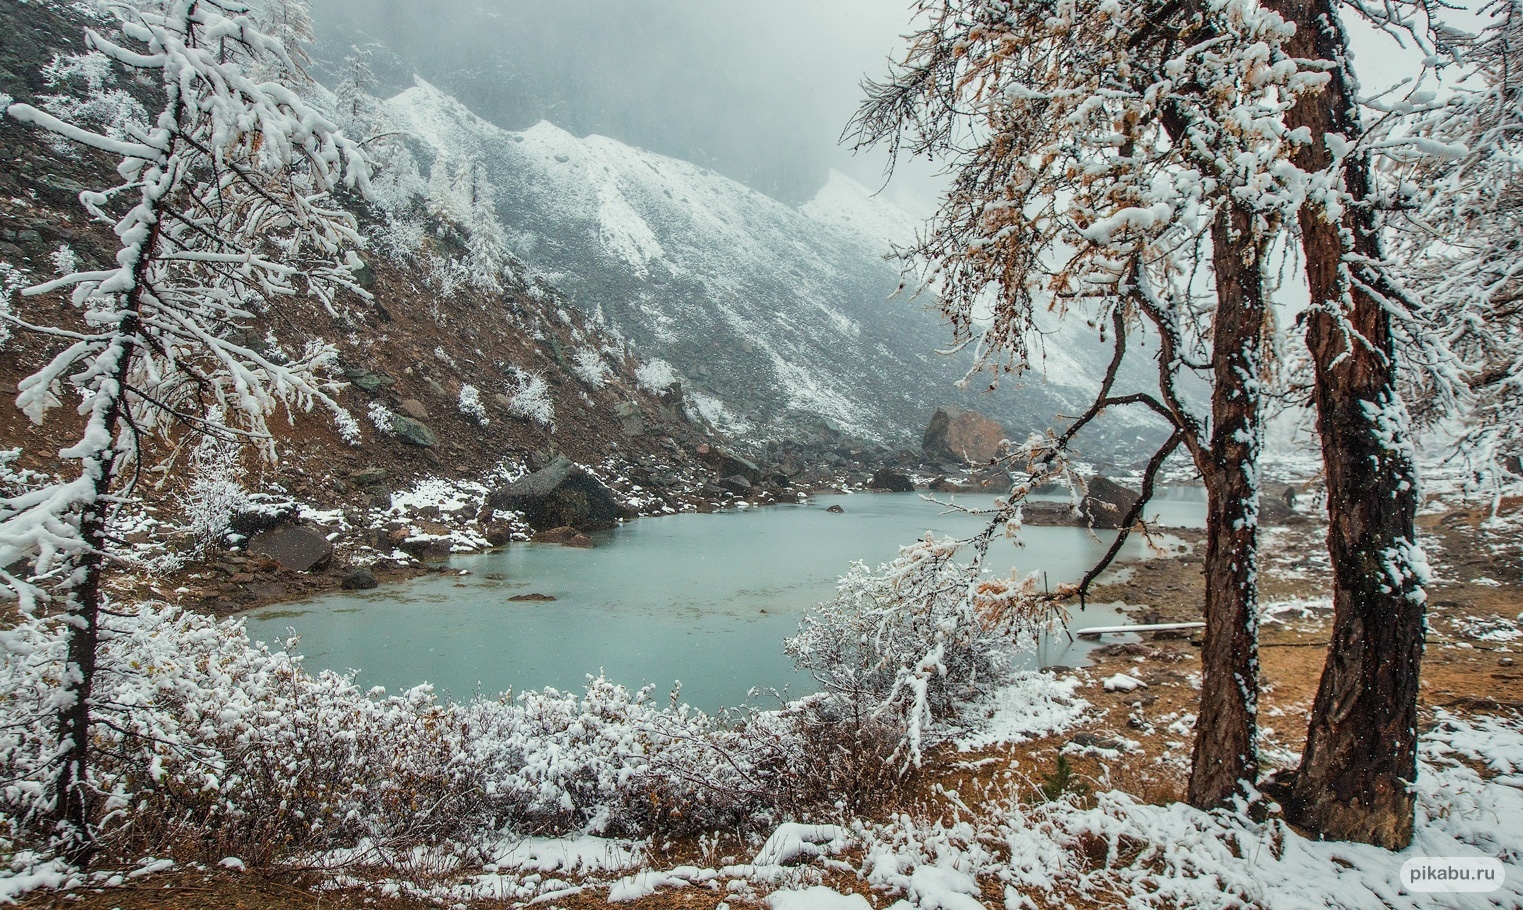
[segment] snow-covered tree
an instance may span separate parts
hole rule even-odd
[[[230,530],[234,516],[249,503],[248,492],[241,483],[240,447],[234,440],[207,433],[189,456],[192,476],[187,492],[184,511],[185,529],[191,536],[198,554],[204,556],[220,546]]]
[[[489,417],[481,400],[479,390],[474,385],[463,384],[460,389],[457,404],[459,412],[475,423],[484,427],[489,424]]]
[[[85,46],[159,89],[162,105],[142,131],[117,139],[25,104],[10,103],[5,114],[85,147],[119,157],[117,184],[81,195],[91,217],[112,224],[121,245],[112,268],[71,274],[27,290],[29,295],[69,292],[78,318],[64,325],[36,324],[20,312],[7,316],[12,325],[63,346],[44,367],[20,382],[17,404],[32,421],[50,420],[65,403],[78,417],[80,438],[60,455],[78,465],[77,476],[0,500],[0,580],[17,594],[26,613],[45,603],[61,612],[67,664],[58,694],[51,782],[40,815],[55,826],[59,854],[76,864],[90,861],[100,806],[91,776],[92,693],[103,610],[107,610],[108,547],[117,510],[130,498],[148,433],[172,437],[205,429],[252,441],[264,456],[274,455],[267,420],[274,412],[326,407],[351,434],[354,423],[330,395],[322,374],[333,352],[319,343],[280,363],[241,343],[234,331],[258,312],[309,296],[333,312],[340,290],[364,294],[351,280],[358,237],[354,221],[327,198],[341,181],[362,190],[367,170],[358,148],[284,84],[250,78],[250,66],[295,69],[286,48],[257,29],[234,0],[170,0],[157,4],[103,3],[118,29],[86,31]],[[208,427],[211,413],[223,414],[220,426]]]
[[[1417,765],[1417,693],[1424,641],[1427,565],[1415,532],[1419,489],[1412,428],[1399,390],[1403,364],[1430,367],[1441,377],[1448,354],[1430,346],[1421,302],[1407,291],[1387,260],[1381,214],[1389,201],[1375,164],[1387,135],[1369,128],[1338,0],[1274,0],[1269,4],[1297,27],[1285,50],[1328,76],[1321,92],[1302,94],[1286,115],[1285,124],[1307,140],[1296,148],[1291,162],[1308,176],[1308,190],[1296,218],[1310,304],[1298,319],[1309,359],[1310,385],[1327,486],[1334,613],[1330,647],[1313,708],[1301,765],[1275,788],[1293,821],[1326,838],[1367,842],[1395,849],[1407,846],[1413,835]],[[1414,23],[1432,23],[1429,7],[1395,1],[1383,5],[1349,4],[1387,29],[1407,29],[1431,53],[1436,49]]]
[[[335,90],[336,115],[339,124],[349,136],[363,142],[376,135],[380,127],[381,113],[380,102],[374,94],[379,84],[370,64],[372,53],[369,48],[353,47],[343,62],[342,77]]]
[[[431,214],[454,225],[463,232],[468,254],[463,263],[449,263],[447,268],[461,271],[464,282],[484,292],[501,291],[501,274],[510,260],[505,234],[496,214],[495,205],[496,190],[482,172],[478,161],[458,163],[441,155],[434,162],[429,175],[427,204]],[[451,273],[448,278],[453,282],[458,277]]]
[[[247,13],[256,29],[279,43],[285,51],[284,55],[255,56],[248,64],[248,73],[252,78],[277,80],[293,88],[306,88],[312,82],[309,70],[312,61],[307,49],[315,39],[314,27],[309,0],[252,0],[247,5]]]
[[[147,113],[132,95],[117,84],[113,61],[100,51],[72,55],[56,55],[43,72],[44,78],[55,92],[40,99],[43,108],[58,118],[93,130],[114,139],[126,139],[129,129],[141,130],[147,123]],[[61,137],[56,137],[51,144],[60,149],[66,149],[69,143]]]
[[[838,582],[837,597],[818,606],[801,620],[798,634],[786,640],[785,647],[799,669],[811,674],[827,693],[845,702],[848,713],[892,714],[902,734],[900,752],[906,765],[920,765],[922,738],[928,726],[1004,674],[1010,634],[1032,636],[1046,629],[1053,619],[1053,606],[1039,595],[1036,576],[997,578],[983,574],[977,565],[959,560],[966,546],[954,539],[928,537],[903,549],[897,559],[873,569],[858,562]]]
[[[1408,370],[1414,419],[1425,425],[1441,425],[1463,411],[1458,442],[1477,491],[1499,496],[1505,475],[1523,475],[1518,459],[1523,456],[1523,179],[1523,5],[1515,0],[1496,0],[1482,11],[1490,20],[1475,40],[1463,46],[1446,95],[1427,93],[1403,99],[1403,107],[1417,110],[1394,121],[1385,152],[1398,182],[1399,206],[1392,223],[1393,259],[1403,279],[1424,302],[1429,331],[1455,355],[1459,378],[1430,370]],[[1470,391],[1469,401],[1455,402],[1456,385]]]
[[[951,159],[957,175],[934,220],[905,258],[952,326],[958,350],[971,349],[976,371],[1020,374],[1032,365],[1029,339],[1041,332],[1042,313],[1090,320],[1114,346],[1113,360],[1089,409],[1062,431],[1034,437],[1015,452],[1029,472],[995,522],[1017,521],[1023,497],[1053,479],[1084,485],[1071,469],[1071,444],[1106,409],[1147,408],[1168,428],[1168,437],[1147,463],[1141,498],[1110,551],[1076,588],[1063,593],[1082,597],[1139,520],[1165,459],[1183,446],[1205,479],[1208,493],[1207,614],[1203,689],[1189,799],[1200,807],[1220,804],[1251,786],[1256,777],[1257,642],[1256,638],[1257,462],[1265,359],[1262,343],[1272,321],[1265,292],[1268,249],[1300,201],[1304,182],[1288,161],[1299,139],[1283,123],[1284,112],[1299,94],[1316,88],[1326,77],[1304,71],[1281,49],[1293,31],[1282,18],[1250,0],[1160,6],[1145,2],[1008,3],[985,0],[920,0],[909,51],[888,82],[873,87],[858,119],[861,141]],[[1146,391],[1116,387],[1130,344],[1156,337],[1157,386]],[[1210,411],[1204,413],[1180,391],[1192,372],[1214,390]],[[979,319],[992,300],[992,320]]]

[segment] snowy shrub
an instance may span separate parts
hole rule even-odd
[[[77,255],[67,243],[61,243],[55,251],[50,254],[50,260],[57,275],[66,275],[77,271],[79,263]]]
[[[535,422],[553,432],[555,415],[553,404],[546,381],[540,373],[528,371],[515,367],[505,389],[508,400],[507,410],[513,416]]]
[[[362,437],[359,425],[352,415],[346,411],[336,412],[333,416],[336,430],[341,439],[350,446],[357,446],[361,444]]]
[[[10,338],[10,326],[7,318],[11,313],[11,301],[15,295],[30,284],[24,272],[7,262],[0,260],[0,347]]]
[[[396,415],[390,409],[380,402],[370,402],[368,414],[369,419],[378,431],[384,434],[390,434],[394,432]]]
[[[595,389],[603,387],[611,376],[611,372],[599,352],[591,348],[579,348],[572,354],[570,367],[573,373],[590,387]]]
[[[116,857],[173,856],[183,861],[213,862],[232,854],[253,865],[367,845],[382,855],[420,845],[477,844],[509,834],[596,832],[643,837],[657,831],[752,830],[775,821],[775,805],[798,803],[790,770],[817,763],[797,718],[782,712],[759,714],[734,729],[690,707],[657,704],[649,696],[595,678],[581,695],[550,690],[462,705],[438,700],[426,685],[389,699],[357,689],[350,675],[306,672],[298,657],[250,642],[240,620],[220,621],[161,605],[147,605],[107,618],[98,679],[100,759],[91,769],[103,846]],[[11,845],[46,842],[53,697],[66,660],[59,617],[30,617],[0,636],[0,775],[0,836]]]
[[[849,704],[870,706],[877,714],[901,719],[906,757],[917,763],[924,730],[935,718],[950,715],[958,704],[1004,678],[1011,632],[1030,632],[1045,618],[1033,579],[994,579],[981,575],[978,569],[955,559],[962,544],[950,539],[927,538],[903,550],[897,559],[874,570],[858,562],[839,580],[837,596],[804,616],[797,634],[784,643],[798,668],[810,673],[826,691]]]
[[[471,384],[462,384],[458,399],[458,408],[461,414],[480,426],[484,427],[489,424],[489,419],[484,406],[481,401],[479,390]]]
[[[233,516],[248,505],[248,496],[240,481],[239,447],[233,442],[213,436],[206,436],[192,453],[190,460],[192,475],[184,510],[185,530],[191,534],[197,555],[204,556],[220,545],[230,529]]]
[[[112,61],[103,53],[93,51],[77,55],[56,55],[42,73],[50,87],[68,92],[43,97],[42,108],[65,121],[94,128],[112,139],[125,139],[132,130],[140,130],[147,125],[147,112],[129,93],[116,87]],[[61,147],[72,148],[65,143]]]
[[[658,393],[663,392],[679,382],[679,378],[672,366],[664,360],[657,359],[640,365],[636,371],[636,379],[642,387],[652,392]]]

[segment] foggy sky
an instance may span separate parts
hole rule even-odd
[[[638,147],[695,162],[790,204],[808,200],[824,182],[832,166],[875,190],[882,186],[884,155],[854,156],[837,142],[861,98],[861,79],[886,75],[889,57],[902,53],[912,0],[767,0],[755,4],[708,0],[313,0],[319,73],[341,60],[353,45],[376,44],[375,67],[388,94],[410,86],[415,73],[453,94],[478,114],[506,129],[525,129],[543,118],[579,136],[598,133]],[[1350,16],[1356,68],[1366,89],[1386,87],[1420,68],[1417,50],[1399,47]],[[943,182],[933,165],[902,161],[884,195],[920,216],[929,215]]]
[[[544,118],[580,136],[594,133],[704,165],[776,198],[795,203],[813,196],[832,166],[878,188],[883,159],[855,159],[836,143],[860,98],[863,75],[884,76],[889,55],[899,52],[909,19],[908,0],[774,0],[757,4],[736,4],[714,0],[434,0],[313,0],[320,61],[331,65],[355,45],[378,43],[376,67],[391,92],[409,86],[414,72],[453,94],[478,114],[506,129],[524,129]],[[932,190],[909,179],[894,193],[925,197]]]

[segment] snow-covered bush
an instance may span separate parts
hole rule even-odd
[[[667,361],[656,359],[640,365],[636,371],[636,379],[642,387],[652,392],[658,393],[663,392],[679,382],[679,378],[673,367]]]
[[[513,416],[535,422],[553,432],[555,415],[553,402],[546,382],[542,374],[515,367],[504,389],[508,400],[507,410]]]
[[[248,505],[248,495],[240,481],[239,448],[236,443],[213,436],[207,436],[197,446],[190,458],[192,475],[184,512],[185,528],[192,536],[197,554],[203,556],[220,545],[230,529],[233,516]]]
[[[376,430],[383,434],[390,434],[394,432],[396,414],[380,402],[371,402],[368,411],[369,418]]]
[[[1012,633],[1028,632],[1046,618],[1032,579],[997,579],[982,575],[977,568],[956,560],[962,545],[955,540],[927,538],[903,550],[898,558],[873,570],[858,562],[839,580],[837,596],[804,616],[797,634],[784,643],[798,668],[810,673],[826,691],[849,705],[868,706],[875,714],[901,719],[906,757],[917,763],[924,731],[935,718],[950,715],[957,704],[1004,678]]]
[[[77,256],[71,247],[66,243],[61,243],[50,255],[50,260],[56,273],[60,275],[66,275],[77,271],[79,263]]]
[[[379,853],[404,851],[415,845],[477,844],[509,834],[564,834],[581,830],[624,835],[765,827],[777,819],[777,807],[798,805],[797,772],[817,761],[800,711],[757,714],[734,728],[692,708],[657,703],[648,689],[635,692],[597,678],[580,694],[545,691],[463,705],[439,700],[427,686],[391,698],[358,689],[349,675],[306,672],[298,656],[250,642],[240,620],[220,621],[161,605],[147,605],[106,618],[98,679],[100,757],[90,770],[93,788],[108,797],[96,806],[103,848],[117,857],[166,856],[211,863],[231,854],[253,865],[367,844]],[[66,656],[60,618],[29,617],[0,637],[0,772],[0,836],[15,846],[46,841],[53,699]]]
[[[84,54],[58,55],[42,70],[48,85],[60,93],[43,96],[42,109],[65,121],[92,128],[114,140],[126,139],[130,130],[146,127],[148,118],[147,112],[128,92],[116,86],[113,62],[107,55],[96,50]],[[61,139],[52,139],[53,143],[61,150],[72,148]]]
[[[578,348],[572,355],[570,366],[573,373],[588,386],[595,389],[603,387],[610,377],[611,372],[598,351],[593,348]]]
[[[31,283],[23,272],[8,262],[0,261],[0,348],[9,338],[11,333],[9,323],[6,317],[11,313],[11,301],[15,295]]]
[[[489,418],[480,397],[479,391],[475,386],[468,384],[462,384],[459,394],[457,405],[461,414],[480,426],[484,427],[489,424]]]

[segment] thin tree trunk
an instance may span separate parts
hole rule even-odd
[[[1377,269],[1382,256],[1370,200],[1370,165],[1357,155],[1345,162],[1346,205],[1337,221],[1315,200],[1299,212],[1311,298],[1306,335],[1315,373],[1314,395],[1327,479],[1334,608],[1332,642],[1314,705],[1301,765],[1282,790],[1290,820],[1327,838],[1360,841],[1395,849],[1409,845],[1413,834],[1417,695],[1424,634],[1424,563],[1415,541],[1417,477],[1397,388],[1396,355],[1390,313],[1376,294],[1394,297],[1397,291]],[[1272,5],[1299,28],[1289,49],[1292,56],[1336,62],[1324,91],[1302,96],[1288,116],[1290,128],[1308,127],[1314,141],[1299,152],[1295,163],[1308,172],[1326,171],[1333,163],[1325,141],[1334,134],[1353,141],[1360,133],[1345,34],[1330,0],[1283,0]]]
[[[54,807],[60,855],[75,868],[87,868],[97,847],[93,826],[94,794],[89,778],[93,686],[96,675],[101,613],[105,596],[102,588],[111,508],[110,495],[115,484],[118,454],[115,441],[120,426],[125,392],[136,352],[134,337],[139,324],[140,292],[130,295],[131,309],[122,321],[117,343],[122,347],[111,380],[117,392],[99,419],[110,441],[81,467],[94,475],[93,500],[80,517],[80,537],[86,548],[77,570],[79,578],[69,595],[66,623],[66,670],[63,687],[68,696],[57,718],[61,765],[55,782]]]
[[[1265,311],[1261,271],[1264,247],[1254,228],[1255,213],[1234,204],[1220,214],[1213,228],[1213,256],[1218,299],[1213,338],[1214,386],[1209,464],[1199,465],[1207,486],[1206,625],[1202,653],[1202,687],[1188,791],[1189,803],[1203,809],[1217,806],[1244,792],[1244,784],[1255,784],[1258,771],[1256,725],[1259,672],[1257,649],[1257,588],[1258,488],[1255,473],[1260,448],[1261,348]]]
[[[79,567],[81,579],[71,595],[68,608],[65,688],[68,698],[57,719],[61,764],[55,783],[55,814],[58,825],[59,854],[75,868],[87,868],[96,848],[92,827],[93,795],[88,776],[90,757],[91,701],[96,670],[107,506],[103,496],[110,489],[112,471],[103,469],[96,483],[96,502],[81,518],[81,535],[90,549]]]

